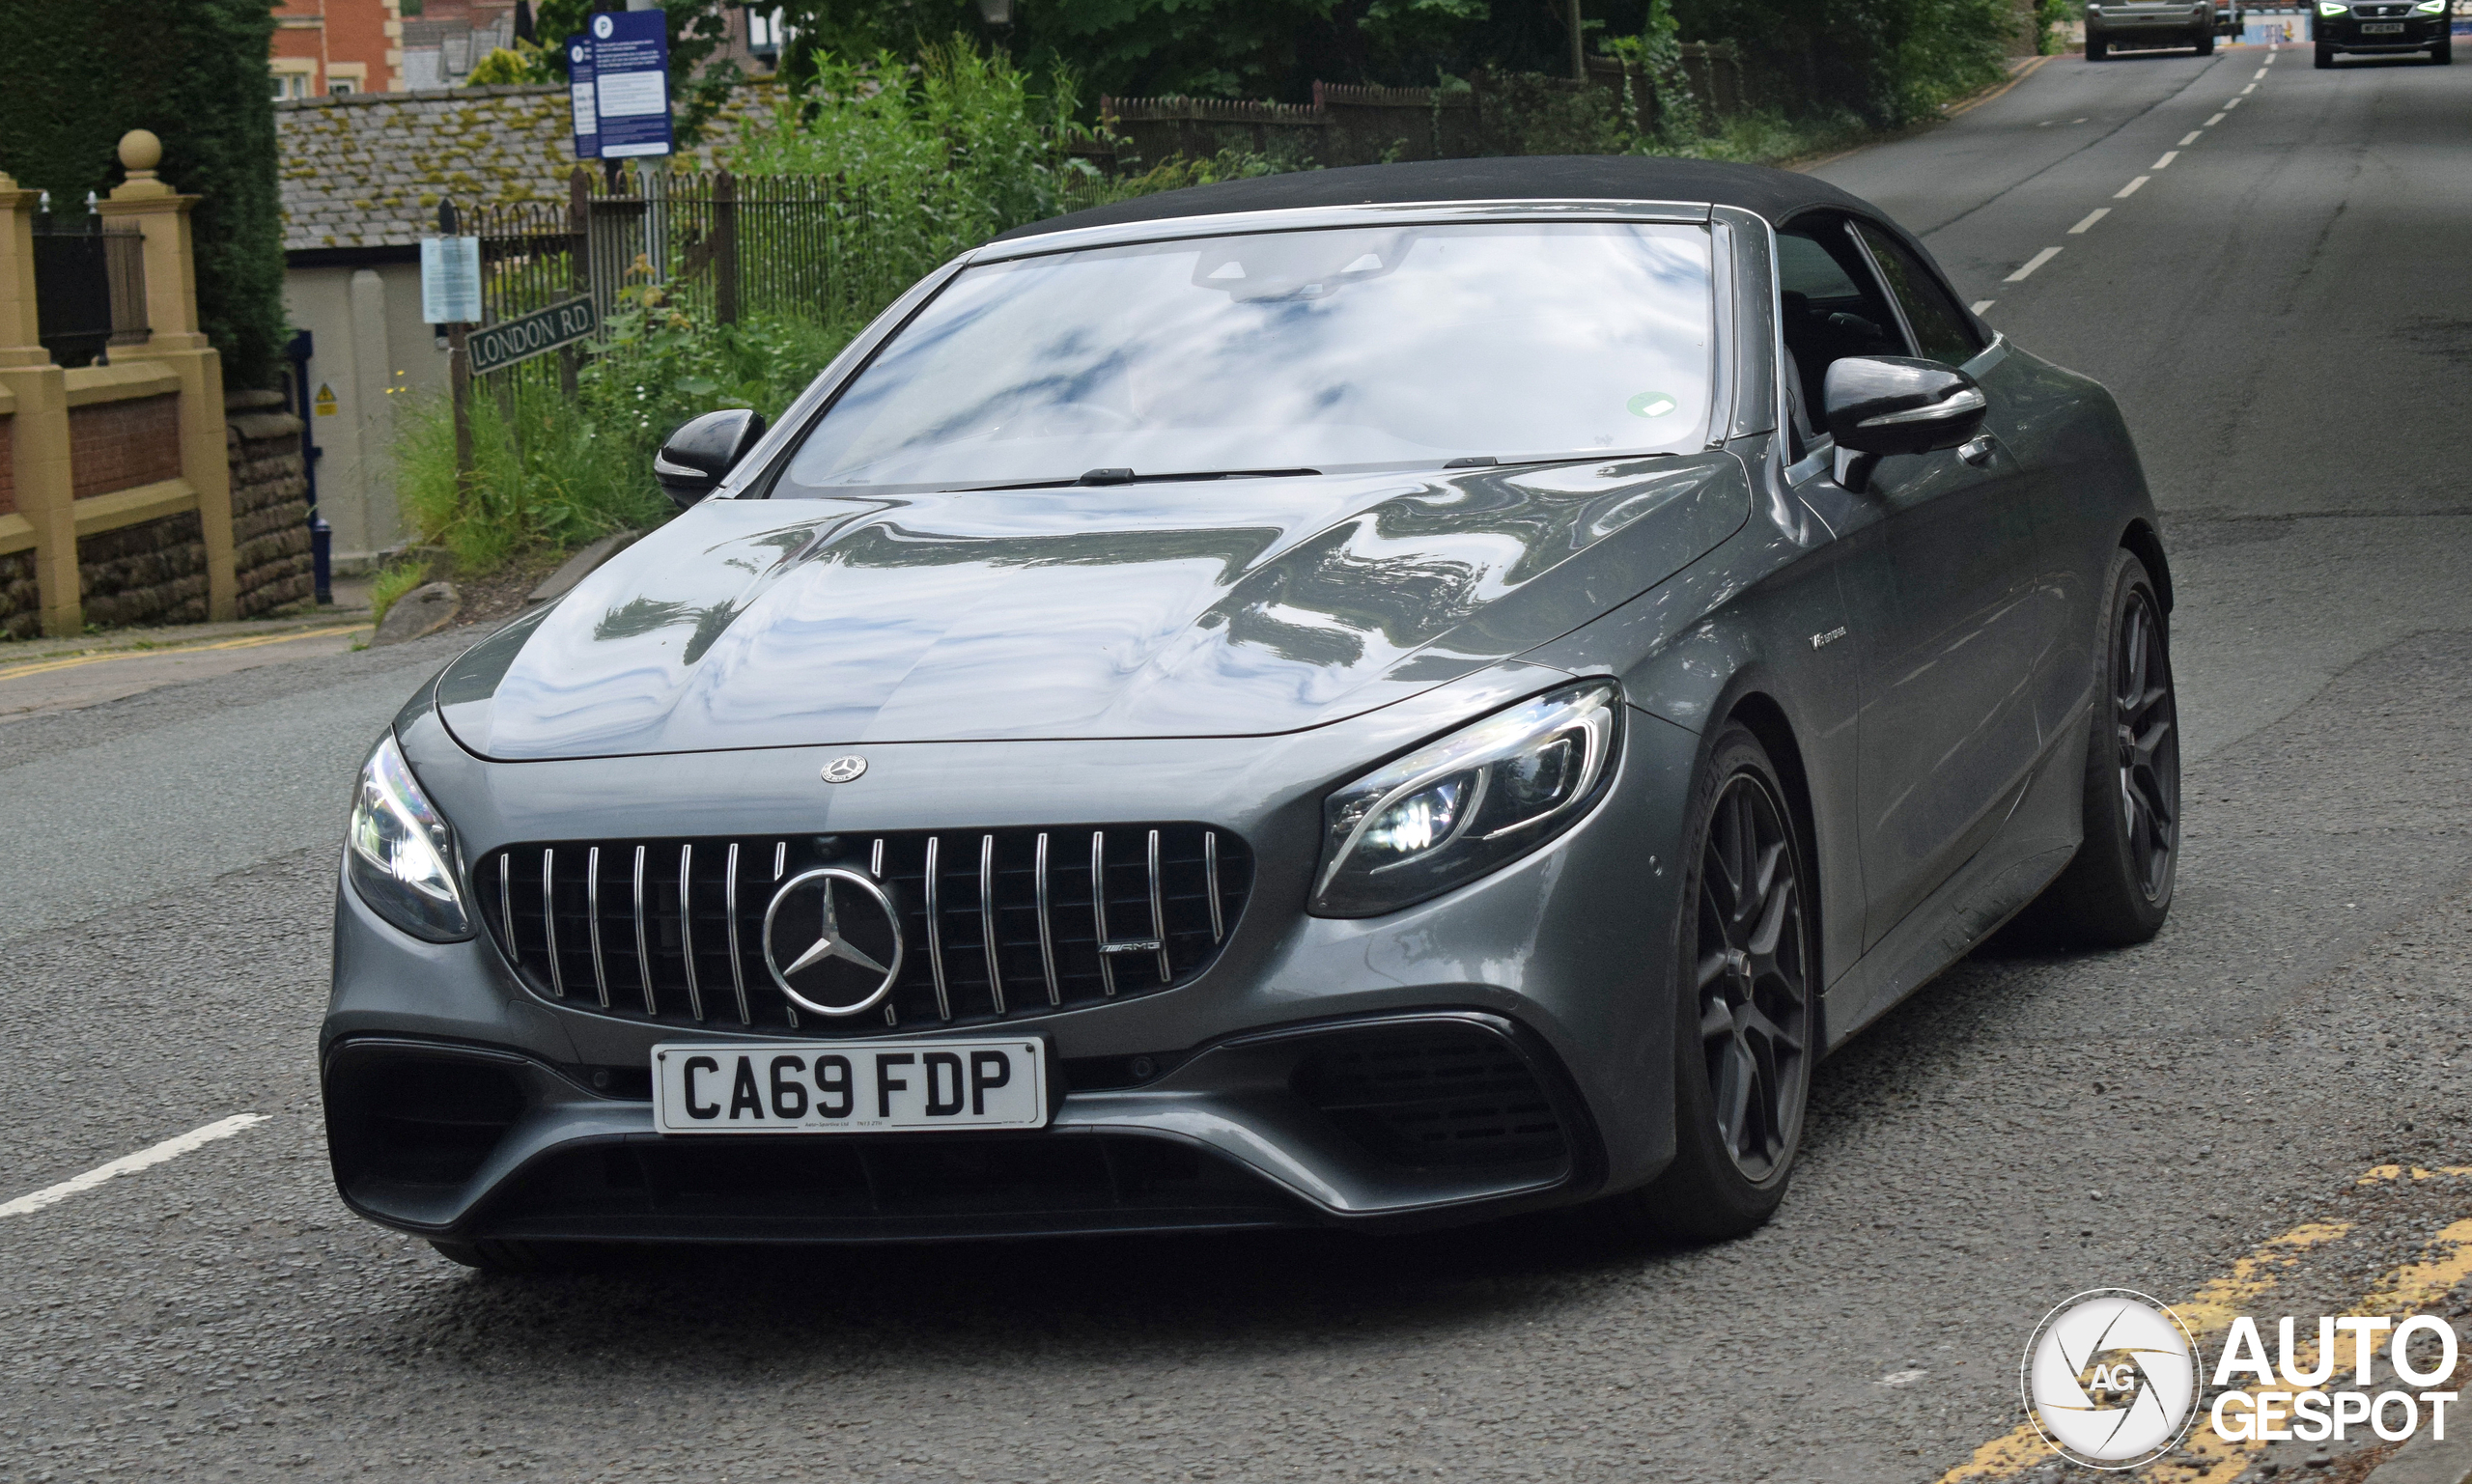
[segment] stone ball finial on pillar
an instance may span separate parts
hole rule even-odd
[[[126,131],[118,143],[118,157],[131,179],[153,179],[162,154],[161,141],[152,131],[140,128]]]

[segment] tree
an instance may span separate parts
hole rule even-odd
[[[89,191],[104,193],[120,180],[116,144],[129,128],[149,128],[162,140],[161,179],[200,199],[192,217],[199,310],[203,327],[223,359],[228,384],[262,387],[273,381],[286,337],[281,209],[268,66],[273,0],[12,0],[0,42],[0,166],[23,186],[50,191],[56,212],[73,212]]]

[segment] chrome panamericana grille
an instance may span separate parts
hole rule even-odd
[[[1171,824],[855,835],[557,842],[511,846],[484,856],[473,877],[492,937],[533,993],[551,1000],[658,1023],[748,1027],[835,1036],[1015,1020],[1150,993],[1191,980],[1211,963],[1240,915],[1251,882],[1251,855],[1238,836],[1201,825]],[[801,1012],[781,994],[764,961],[764,915],[779,882],[824,864],[862,870],[884,884],[900,910],[906,951],[899,982],[883,1006],[846,1019]]]

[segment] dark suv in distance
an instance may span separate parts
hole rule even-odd
[[[2089,0],[2085,7],[2085,57],[2090,61],[2103,60],[2113,48],[2137,49],[2188,46],[2201,56],[2212,55],[2218,35],[2235,38],[2242,32],[2243,16],[2234,0]]]
[[[2451,65],[2452,27],[2449,0],[2317,0],[2312,17],[2312,36],[2315,42],[2315,67],[2331,69],[2338,54],[2390,54],[2425,51],[2435,65]]]

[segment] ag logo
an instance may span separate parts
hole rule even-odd
[[[2020,1375],[2026,1407],[2043,1440],[2068,1460],[2098,1470],[2128,1470],[2151,1461],[2177,1445],[2194,1419],[2197,1391],[2194,1340],[2177,1316],[2154,1300],[2129,1290],[2104,1289],[2079,1294],[2046,1315],[2027,1346]]]
[[[829,1017],[853,1016],[883,1002],[899,979],[904,955],[899,913],[884,887],[860,871],[827,866],[796,875],[778,888],[764,916],[762,942],[765,961],[777,986],[800,1008]]]

